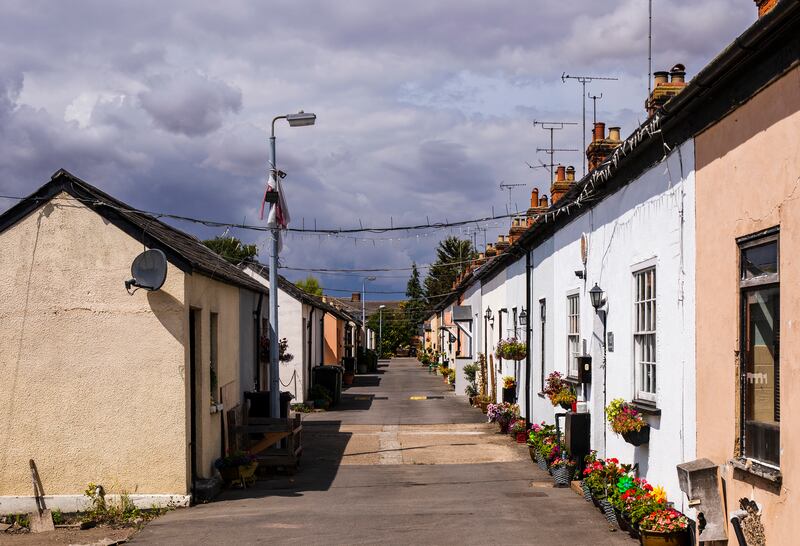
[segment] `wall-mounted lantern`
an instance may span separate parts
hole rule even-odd
[[[606,300],[603,298],[604,292],[596,282],[594,286],[589,292],[590,296],[592,305],[595,309],[595,310],[599,310],[604,304],[605,306]]]
[[[518,317],[520,325],[523,326],[527,326],[527,322],[528,316],[526,311],[523,307]]]

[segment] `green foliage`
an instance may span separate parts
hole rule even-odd
[[[302,290],[307,293],[316,296],[323,296],[323,290],[320,285],[319,281],[316,277],[309,275],[306,279],[296,282],[295,285]]]
[[[52,511],[52,518],[54,525],[61,525],[65,522],[64,517],[62,511],[59,509],[55,509],[53,510]]]
[[[380,347],[380,353],[381,357],[385,357],[390,353],[396,353],[400,347],[406,347],[410,345],[416,332],[416,328],[410,321],[405,309],[405,304],[401,304],[399,308],[395,309],[391,308],[386,308],[381,312],[372,314],[367,320],[367,326],[378,334],[381,330],[381,315],[382,317],[382,347]]]
[[[407,284],[406,293],[407,300],[405,306],[405,314],[410,327],[415,328],[411,335],[415,335],[417,327],[423,323],[426,317],[427,312],[426,308],[427,306],[423,290],[420,279],[420,275],[415,263],[412,262],[412,272]]]
[[[453,283],[457,276],[465,271],[469,261],[476,258],[477,254],[470,241],[451,236],[440,242],[437,248],[437,259],[431,266],[424,282],[425,294],[429,306],[437,305],[452,289]]]
[[[90,507],[84,514],[84,518],[98,523],[115,524],[125,524],[140,523],[160,514],[159,510],[146,512],[135,506],[127,492],[122,492],[117,502],[108,502],[105,497],[105,492],[102,486],[90,482],[83,494],[90,500]]]
[[[234,237],[217,236],[213,239],[203,241],[203,244],[228,261],[234,264],[239,264],[244,262],[251,261],[256,257],[258,252],[255,244],[247,245],[243,244],[238,238]]]

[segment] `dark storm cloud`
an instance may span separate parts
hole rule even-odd
[[[508,0],[409,0],[401,4],[371,0],[177,1],[167,8],[155,0],[137,2],[6,0],[0,7],[0,194],[28,194],[62,166],[137,207],[207,218],[256,223],[268,155],[269,121],[276,115],[304,108],[320,116],[314,128],[294,129],[278,122],[278,166],[287,172],[287,195],[295,224],[343,227],[481,217],[504,209],[510,196],[498,188],[500,181],[527,184],[511,194],[512,205],[524,210],[532,185],[547,191],[547,173],[526,166],[546,157],[535,150],[547,144],[547,134],[531,125],[532,119],[580,119],[581,86],[559,81],[562,72],[618,76],[620,81],[592,87],[605,96],[598,104],[598,116],[630,132],[641,119],[646,85],[646,2],[638,0],[599,0],[561,3]],[[750,0],[665,0],[654,4],[654,69],[685,63],[691,76],[756,18]],[[470,237],[471,232],[457,229],[447,233],[403,234],[375,242],[332,237],[290,236],[283,258],[285,264],[336,267],[403,267],[413,260],[429,262],[437,238],[450,234]],[[557,146],[581,147],[579,128],[561,132]],[[324,279],[329,287],[361,287],[357,276]],[[262,233],[232,232],[263,247]],[[179,223],[202,237],[222,232]],[[487,235],[490,241],[507,226],[493,222]],[[563,154],[558,160],[579,165],[580,154]],[[404,280],[379,280],[383,287],[404,287]],[[0,199],[0,210],[12,203]]]
[[[192,136],[204,135],[219,128],[227,114],[238,112],[241,108],[242,96],[240,91],[225,83],[194,72],[180,72],[170,75],[162,74],[149,78],[147,90],[139,94],[141,105],[159,127],[171,132]]]

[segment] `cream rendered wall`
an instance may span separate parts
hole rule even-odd
[[[197,471],[199,478],[212,478],[215,474],[214,461],[223,454],[222,437],[222,412],[211,413],[212,409],[210,369],[211,350],[210,345],[210,315],[215,312],[218,316],[218,389],[232,393],[236,401],[242,390],[239,378],[239,288],[200,275],[184,275],[186,299],[190,309],[199,311],[201,319],[198,327],[200,331],[196,382],[198,398],[198,445]],[[186,349],[184,355],[187,362],[189,361],[189,337],[187,332],[184,339]],[[185,392],[185,402],[189,408],[190,386],[187,381]],[[190,434],[190,418],[187,410],[186,427],[186,435]],[[215,401],[220,402],[219,393]],[[188,310],[185,318],[188,324]],[[191,455],[187,447],[187,456]]]
[[[111,493],[123,491],[141,494],[188,494],[184,343],[187,339],[183,273],[170,264],[164,289],[151,293],[140,291],[129,297],[122,283],[130,277],[130,263],[143,250],[142,245],[64,193],[55,202],[48,203],[0,235],[0,267],[5,279],[0,285],[0,467],[0,512],[9,506],[9,497],[32,495],[28,459],[35,459],[47,495],[81,495],[89,481],[101,484]]]

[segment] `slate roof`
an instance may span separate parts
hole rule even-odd
[[[51,176],[51,180],[0,216],[0,234],[59,194],[65,192],[147,247],[163,250],[168,260],[181,270],[189,274],[198,273],[213,279],[257,292],[266,293],[266,288],[204,245],[200,240],[165,223],[150,215],[140,212],[61,168]]]
[[[351,316],[342,310],[324,301],[317,296],[305,292],[283,276],[278,275],[278,284],[280,289],[299,301],[333,314],[343,320],[359,322],[361,320]],[[269,269],[267,265],[254,261],[241,264],[242,268],[249,267],[269,281]]]

